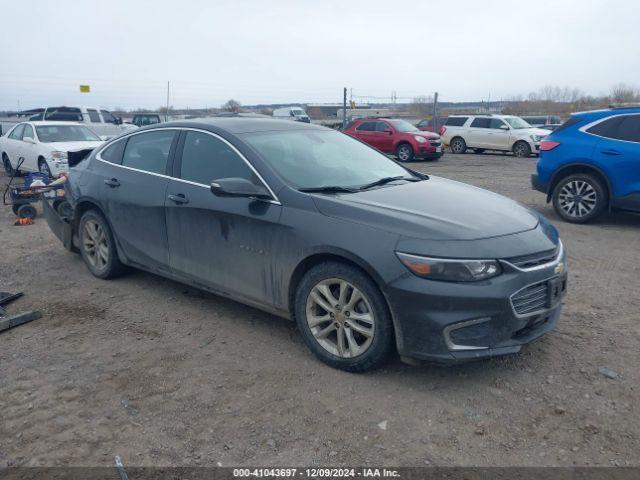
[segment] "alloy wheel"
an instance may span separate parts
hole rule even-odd
[[[401,146],[398,150],[398,156],[399,160],[404,162],[409,160],[411,156],[411,152],[408,146]]]
[[[82,243],[87,258],[94,268],[102,271],[106,266],[109,259],[109,249],[105,232],[99,223],[91,219],[85,222]]]
[[[344,280],[336,278],[332,278],[321,281],[312,288],[306,301],[306,319],[312,334],[320,346],[332,354],[342,358],[352,358],[360,355],[367,351],[371,345],[375,334],[375,317],[369,301],[363,293],[352,284]]]
[[[589,215],[596,207],[598,199],[596,190],[591,184],[583,180],[572,180],[562,187],[558,195],[558,204],[563,211],[570,217],[579,218]]]
[[[514,146],[514,153],[516,157],[520,157],[521,158],[526,156],[530,154],[529,153],[527,146],[521,143],[519,143]]]
[[[464,149],[465,151],[465,146],[462,140],[458,139],[457,139],[453,141],[451,145],[451,149],[454,153],[458,154],[463,153]]]

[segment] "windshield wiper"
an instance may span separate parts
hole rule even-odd
[[[328,186],[310,187],[297,189],[301,192],[311,192],[332,193],[336,192],[339,193],[354,193],[358,190],[352,188],[340,186],[336,186],[326,185]]]
[[[419,178],[400,176],[395,176],[391,177],[384,177],[380,179],[375,181],[358,187],[358,190],[364,190],[376,186],[382,185],[398,180],[404,180],[412,182],[420,181],[423,180]]]

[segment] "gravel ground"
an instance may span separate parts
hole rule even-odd
[[[114,455],[121,455],[126,465],[387,465],[402,466],[443,465],[558,465],[640,465],[640,348],[640,266],[640,217],[618,214],[591,226],[576,226],[561,222],[540,194],[529,189],[529,176],[535,169],[535,160],[492,154],[448,156],[439,161],[412,164],[417,169],[494,190],[531,206],[551,218],[560,229],[570,260],[570,289],[558,328],[516,356],[454,367],[410,367],[396,360],[383,370],[368,374],[348,374],[325,367],[309,354],[291,322],[147,273],[135,272],[113,282],[92,278],[79,256],[65,251],[40,217],[33,226],[13,226],[13,215],[8,207],[0,208],[0,290],[24,291],[26,296],[10,305],[11,312],[40,308],[44,318],[0,334],[0,465],[112,465]]]

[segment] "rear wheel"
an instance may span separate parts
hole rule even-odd
[[[2,153],[2,160],[4,169],[7,176],[13,176],[15,172],[6,153]]]
[[[114,238],[109,226],[103,216],[98,212],[94,210],[89,210],[81,217],[78,229],[78,233],[80,240],[80,249],[83,260],[92,274],[98,278],[107,279],[113,278],[121,274],[124,270],[124,266],[120,261],[117,254]]]
[[[399,161],[404,162],[408,162],[412,161],[414,157],[414,153],[413,149],[410,145],[406,144],[402,144],[397,147],[396,151],[396,155]]]
[[[450,144],[451,151],[455,154],[462,154],[466,152],[467,148],[466,142],[460,137],[457,137],[453,138]]]
[[[297,289],[295,300],[295,312],[296,322],[306,344],[319,359],[332,367],[352,372],[360,372],[380,367],[387,359],[393,347],[393,332],[391,318],[385,300],[372,280],[357,268],[339,262],[327,262],[314,267],[304,276]]]
[[[35,219],[37,215],[37,210],[33,205],[27,204],[23,204],[17,207],[17,211],[15,211],[16,215],[20,218],[26,218]]]
[[[573,223],[585,223],[595,219],[603,213],[607,207],[608,201],[606,194],[606,188],[598,178],[590,174],[574,174],[566,177],[560,180],[555,187],[553,193],[553,204],[556,211],[564,220]]]
[[[513,152],[516,157],[522,158],[530,156],[531,152],[531,149],[528,143],[523,141],[519,141],[514,144],[513,148]]]

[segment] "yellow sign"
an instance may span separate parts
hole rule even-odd
[[[80,92],[83,93],[90,93],[90,86],[88,85],[80,85]]]

